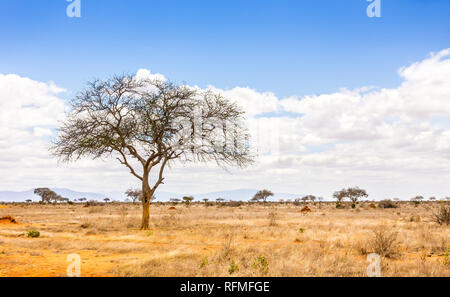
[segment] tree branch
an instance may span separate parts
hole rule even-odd
[[[133,167],[129,164],[127,159],[124,153],[120,151],[119,152],[122,156],[123,157],[123,161],[119,158],[117,158],[121,164],[126,166],[130,169],[130,173],[134,175],[136,177],[142,181],[143,179],[143,177],[137,174]]]

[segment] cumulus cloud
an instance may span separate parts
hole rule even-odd
[[[421,61],[399,69],[399,74],[403,81],[397,88],[376,88],[367,85],[355,90],[342,89],[330,94],[320,94],[301,97],[278,98],[273,92],[261,92],[244,86],[226,90],[209,87],[241,105],[247,113],[248,124],[258,161],[253,167],[242,170],[233,169],[229,172],[222,171],[212,165],[192,164],[181,167],[173,167],[167,173],[167,183],[162,190],[186,193],[204,192],[222,189],[251,188],[270,188],[276,191],[300,193],[312,193],[329,197],[333,191],[341,187],[357,185],[367,188],[374,198],[386,198],[392,196],[407,198],[417,194],[443,196],[449,193],[450,163],[450,48],[433,54]],[[40,185],[64,187],[94,191],[123,190],[136,182],[125,169],[113,161],[94,161],[86,160],[70,165],[60,165],[48,155],[49,138],[54,137],[54,130],[64,116],[65,102],[61,97],[65,90],[50,83],[43,83],[15,75],[0,75],[0,189],[29,188]],[[141,69],[136,73],[136,78],[148,78],[166,80],[166,76]]]

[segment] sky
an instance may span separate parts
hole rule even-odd
[[[67,101],[83,88],[86,82],[95,78],[107,78],[116,73],[159,74],[170,80],[202,88],[213,88],[240,104],[246,111],[254,146],[258,153],[257,164],[244,170],[232,169],[227,172],[210,165],[173,166],[167,173],[165,191],[196,193],[244,188],[268,188],[278,192],[302,193],[330,197],[335,190],[356,185],[365,188],[374,199],[399,197],[405,199],[418,195],[443,197],[450,196],[450,36],[450,1],[398,0],[381,0],[381,17],[369,18],[366,11],[371,2],[365,0],[327,1],[269,1],[261,0],[233,1],[169,0],[165,1],[81,0],[81,17],[68,18],[65,8],[72,3],[62,0],[41,1],[21,0],[3,0],[0,6],[0,190],[25,190],[39,186],[62,187],[86,191],[121,191],[138,184],[125,168],[111,160],[95,161],[85,160],[72,164],[60,164],[49,155],[48,147],[67,108]]]

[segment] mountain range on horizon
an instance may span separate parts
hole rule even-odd
[[[259,191],[255,189],[236,189],[238,190],[221,191],[198,194],[181,194],[169,192],[159,191],[156,192],[156,201],[166,202],[173,198],[177,198],[181,199],[183,196],[190,195],[194,196],[198,202],[203,199],[209,199],[211,202],[218,198],[222,198],[229,201],[248,201]],[[118,201],[125,201],[127,198],[124,193],[117,191],[105,193],[91,192],[80,192],[65,188],[50,188],[60,195],[71,200],[82,198],[89,200],[103,201],[103,199],[107,198]],[[36,202],[41,200],[40,196],[35,194],[33,189],[25,191],[0,191],[0,202],[24,202],[29,199]],[[277,201],[281,199],[287,200],[288,199],[294,199],[304,196],[300,194],[278,193],[274,193],[274,196],[269,198],[270,201]]]

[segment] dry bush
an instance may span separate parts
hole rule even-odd
[[[409,219],[410,222],[417,222],[415,223],[421,222],[421,217],[418,215],[412,215]]]
[[[360,240],[353,244],[353,247],[360,255],[365,256],[369,254],[367,243],[368,242]]]
[[[103,207],[99,206],[90,206],[89,209],[88,213],[90,214],[103,213],[104,209]]]
[[[220,258],[222,259],[226,259],[228,260],[233,253],[234,252],[234,248],[233,244],[234,240],[234,233],[230,233],[226,235],[225,241],[222,247],[222,249],[219,255]]]
[[[276,211],[274,210],[273,210],[268,213],[269,225],[270,226],[272,227],[277,226],[277,221],[278,215]]]
[[[397,253],[397,233],[389,231],[383,228],[378,229],[374,230],[374,236],[370,242],[369,240],[369,246],[372,251],[377,254],[384,257],[390,258],[394,257]]]
[[[128,208],[124,205],[123,205],[119,207],[118,212],[120,217],[120,221],[123,223],[125,222],[128,214]]]
[[[240,207],[244,204],[242,202],[238,201],[231,201],[227,203],[226,206],[231,207]]]
[[[381,208],[389,209],[390,208],[396,208],[398,207],[393,201],[389,200],[383,200],[379,202],[378,207]]]
[[[443,224],[449,225],[450,223],[450,206],[443,206],[445,205],[441,206],[438,212],[439,213],[434,214],[434,221],[440,225],[445,225]]]

